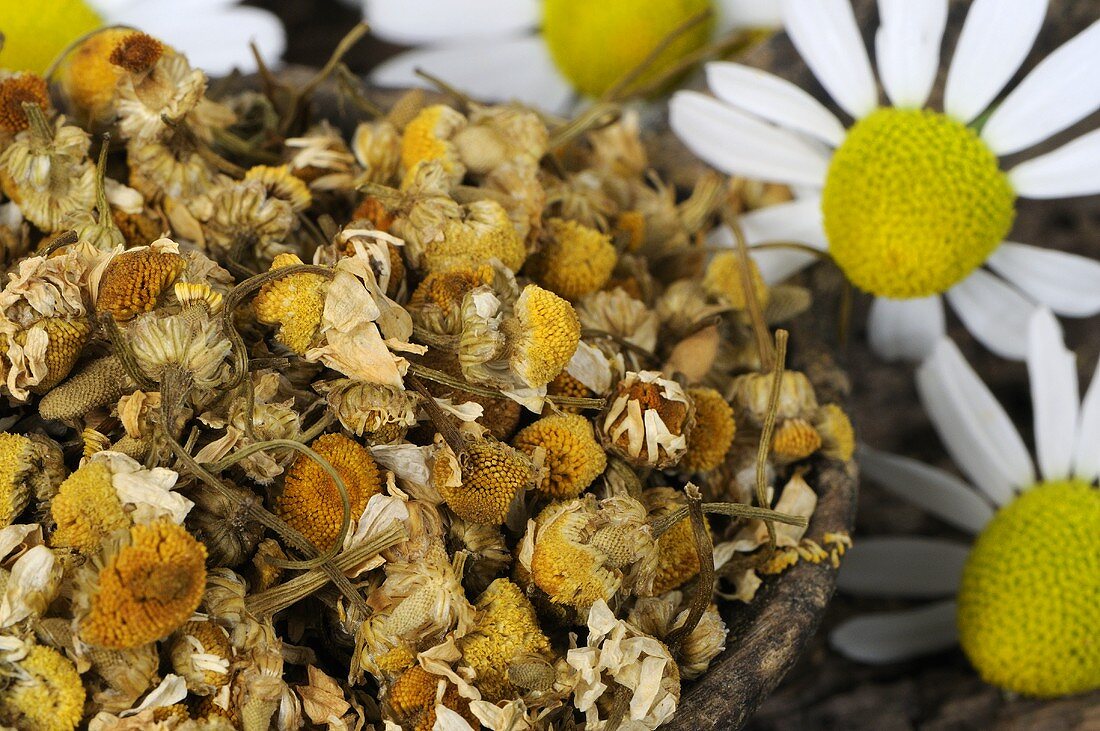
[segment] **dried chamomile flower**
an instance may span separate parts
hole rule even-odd
[[[686,391],[695,408],[695,424],[688,438],[687,450],[679,464],[679,468],[687,472],[706,472],[714,469],[723,462],[733,442],[736,432],[736,426],[732,407],[716,389],[705,387],[693,387]]]
[[[810,421],[800,418],[783,420],[774,431],[771,449],[771,454],[779,464],[786,464],[804,459],[818,451],[822,445],[821,435]]]
[[[166,238],[157,240],[148,246],[126,251],[111,259],[104,270],[100,280],[96,307],[98,311],[110,313],[118,322],[127,321],[141,313],[150,311],[155,308],[160,297],[173,283],[186,267],[186,261],[179,253],[177,244]]]
[[[453,629],[457,638],[467,634],[474,625],[475,610],[466,599],[459,575],[441,543],[437,543],[416,561],[409,563],[389,563],[385,565],[386,580],[371,598],[371,605],[378,607],[374,616],[369,620],[389,648],[403,642],[415,644],[428,637],[441,636]],[[374,648],[368,647],[368,652],[373,652]]]
[[[529,246],[536,242],[542,228],[542,219],[547,203],[547,194],[540,179],[540,162],[532,157],[522,156],[512,158],[496,167],[481,180],[482,195],[495,199],[505,208],[519,237]]]
[[[276,512],[322,551],[329,548],[338,537],[344,512],[336,483],[316,461],[301,454],[287,472],[282,492],[276,501]],[[381,490],[381,477],[378,467],[369,451],[356,442],[340,434],[327,434],[311,442],[311,448],[330,463],[344,481],[350,505],[350,520],[353,525],[362,513],[369,499]]]
[[[536,482],[537,474],[532,462],[526,454],[492,438],[481,438],[468,443],[457,458],[447,449],[441,449],[433,463],[431,477],[432,483],[452,511],[465,520],[480,524],[498,525],[503,523],[514,500]]]
[[[690,278],[677,280],[669,285],[656,300],[655,309],[662,328],[666,329],[673,338],[683,337],[698,327],[699,323],[712,319],[726,310],[726,306],[714,303],[699,286],[698,281]]]
[[[507,397],[495,397],[473,393],[430,381],[427,385],[432,395],[438,399],[450,399],[452,403],[472,402],[482,407],[482,415],[475,420],[498,440],[507,441],[514,433],[522,417],[523,407],[517,401]],[[460,380],[464,378],[460,363],[454,354],[445,352],[441,349],[431,349],[422,362],[428,366]]]
[[[514,447],[532,456],[538,448],[545,450],[544,467],[544,476],[537,489],[546,496],[558,499],[574,498],[586,489],[605,469],[607,461],[605,452],[596,439],[591,422],[582,416],[573,414],[557,414],[544,417],[519,432],[513,440]]]
[[[24,217],[45,233],[60,230],[69,215],[92,208],[95,202],[95,168],[88,156],[90,141],[88,133],[76,126],[67,124],[62,116],[50,123],[39,106],[25,106],[29,124],[0,154],[0,186],[8,197],[18,204]]]
[[[323,275],[305,272],[290,275],[265,283],[253,301],[253,307],[260,322],[271,325],[278,325],[277,340],[299,355],[303,355],[314,344],[319,330],[329,279]],[[304,263],[293,253],[283,253],[275,257],[271,265],[270,271]]]
[[[224,334],[219,320],[211,317],[204,308],[192,308],[180,314],[164,315],[157,312],[147,313],[136,318],[126,330],[136,363],[148,378],[158,383],[163,383],[168,372],[181,372],[197,388],[214,388],[226,377],[228,366],[226,359],[231,350],[231,344]]]
[[[492,580],[506,569],[512,560],[512,555],[502,533],[500,527],[475,523],[453,516],[447,531],[447,545],[453,552],[462,551],[466,554],[463,576],[463,581],[468,590],[477,592],[485,589]]]
[[[316,388],[325,396],[330,412],[336,416],[344,427],[357,436],[365,437],[373,444],[385,443],[390,444],[400,442],[408,430],[416,424],[418,401],[415,393],[387,385],[344,379],[337,379],[316,384]]]
[[[466,126],[467,120],[460,112],[446,105],[434,105],[423,108],[404,128],[401,144],[401,163],[408,176],[421,162],[434,161],[441,163],[444,171],[452,184],[456,184],[462,180],[466,171],[452,138]]]
[[[608,401],[608,405],[597,420],[597,433],[608,449],[636,466],[662,469],[678,464],[688,450],[688,442],[694,422],[694,407],[690,399],[679,384],[661,377],[659,371],[628,372],[616,386]]]
[[[165,198],[165,211],[178,234],[200,242],[203,237],[195,218],[196,214],[187,209],[184,203],[192,205],[204,216],[208,214],[210,202],[208,196],[219,182],[217,170],[201,154],[198,141],[182,127],[170,132],[165,140],[134,138],[127,143],[127,159],[130,170],[129,184],[148,199]]]
[[[652,593],[658,595],[679,587],[696,576],[700,569],[700,561],[690,517],[685,516],[657,539],[658,558],[655,579],[652,586]],[[686,505],[686,500],[681,492],[669,487],[657,487],[643,491],[641,498],[647,509],[651,520],[660,519]]]
[[[233,658],[233,651],[227,632],[214,621],[188,621],[174,633],[169,642],[169,654],[173,671],[184,679],[190,692],[201,696],[209,695],[230,682],[230,665]]]
[[[483,698],[491,702],[511,699],[517,695],[517,689],[509,679],[508,668],[517,660],[526,661],[528,655],[536,655],[548,660],[554,659],[549,641],[542,631],[534,608],[519,586],[504,578],[495,581],[478,597],[475,606],[478,612],[476,623],[472,631],[458,640],[458,646],[462,653],[462,664],[473,669],[476,674],[475,683]]]
[[[400,724],[400,728],[412,731],[430,731],[438,727],[437,707],[441,706],[453,710],[472,725],[478,722],[469,710],[469,701],[461,697],[456,686],[443,677],[429,673],[420,666],[415,665],[404,672],[389,686],[385,706],[387,713]],[[439,689],[442,683],[445,689],[440,696]]]
[[[39,412],[43,419],[70,422],[94,409],[116,402],[127,390],[132,390],[134,386],[121,361],[117,356],[109,355],[91,361],[62,383],[45,394],[39,403]]]
[[[63,576],[64,565],[50,548],[40,545],[33,545],[12,561],[12,557],[0,557],[6,563],[10,562],[10,571],[0,570],[0,574],[7,574],[6,578],[0,578],[0,628],[8,628],[29,619],[33,622],[39,620],[59,593]],[[30,541],[29,537],[24,540],[24,545]],[[0,549],[1,555],[5,549]]]
[[[86,643],[108,648],[122,649],[131,648],[166,637],[190,618],[202,598],[206,577],[206,548],[181,526],[165,521],[131,527],[127,540],[107,551],[98,570],[93,566],[84,571],[77,601],[80,608],[79,635]]]
[[[708,265],[702,283],[704,291],[737,310],[745,310],[748,304],[743,283],[742,267],[740,255],[736,251],[720,252],[714,256]],[[762,310],[768,305],[769,291],[755,262],[750,258],[749,263],[750,267],[749,275],[755,297]]]
[[[36,105],[42,110],[48,109],[50,105],[49,91],[45,80],[36,74],[25,72],[12,73],[4,71],[0,73],[0,139],[27,129],[30,125],[30,121],[24,109],[24,104]]]
[[[660,322],[655,312],[650,309],[642,302],[631,296],[623,288],[617,287],[610,291],[595,292],[585,297],[578,303],[577,312],[581,324],[585,329],[607,333],[651,353],[656,347]]]
[[[479,200],[464,206],[461,215],[445,221],[436,236],[423,245],[418,257],[419,267],[429,272],[440,271],[461,267],[475,267],[494,259],[498,260],[511,270],[518,271],[528,256],[524,241],[516,231],[506,210],[502,205],[492,200]]]
[[[57,446],[47,438],[34,435],[26,436],[0,431],[0,529],[12,523],[27,506],[32,495],[47,500],[56,490],[56,486],[64,477],[64,462]]]
[[[754,427],[762,426],[767,416],[773,381],[773,375],[769,373],[753,373],[740,376],[733,381],[731,403],[738,415],[738,424],[742,417]],[[782,373],[779,389],[779,396],[776,414],[778,420],[811,417],[819,409],[814,389],[806,376],[799,371],[787,370]]]
[[[813,419],[814,424],[822,442],[822,452],[827,458],[845,462],[851,460],[855,450],[855,435],[853,427],[847,414],[838,404],[825,404],[819,408]]]
[[[461,333],[463,300],[466,294],[480,286],[488,286],[494,282],[494,268],[488,264],[476,267],[461,267],[429,273],[414,290],[407,306],[416,324],[434,333],[445,335],[456,335]]]
[[[701,676],[708,668],[712,660],[724,650],[728,630],[715,605],[711,604],[704,612],[695,628],[682,639],[677,657],[681,678],[693,679]],[[681,592],[671,592],[663,596],[639,599],[628,615],[628,622],[643,633],[662,639],[686,621],[689,610],[683,603]]]
[[[0,671],[6,678],[5,690],[0,696],[0,721],[19,728],[40,729],[47,731],[73,731],[81,721],[86,693],[80,677],[73,663],[57,650],[43,645],[29,643],[14,649],[0,649]]]
[[[356,159],[339,133],[326,119],[309,129],[304,136],[286,139],[285,146],[289,157],[287,164],[292,174],[306,182],[311,190],[341,190],[355,187],[353,182],[356,171]]]
[[[474,104],[471,109],[467,125],[456,132],[453,141],[462,162],[470,172],[479,175],[490,173],[497,168],[521,157],[537,162],[546,154],[549,146],[549,134],[546,126],[535,112],[517,105],[502,105],[486,106]]]
[[[270,196],[287,202],[296,214],[309,208],[312,202],[312,196],[307,185],[299,178],[293,175],[287,165],[275,166],[258,165],[247,170],[244,177],[246,181],[256,180],[262,183]]]
[[[116,113],[115,106],[118,84],[125,70],[111,61],[113,53],[121,41],[134,34],[132,29],[108,27],[89,35],[76,45],[59,66],[58,77],[62,96],[81,121],[92,128],[109,122]]]
[[[247,179],[242,181],[223,180],[211,196],[211,215],[204,223],[207,249],[222,259],[267,261],[286,250],[285,242],[298,223],[292,203],[274,194],[261,179]]]
[[[250,490],[239,487],[223,480],[227,495],[204,489],[191,490],[189,494],[195,502],[195,506],[188,515],[186,523],[194,536],[206,546],[209,566],[238,566],[252,557],[263,535],[263,526],[249,515],[249,508],[258,502],[258,496]]]
[[[569,300],[576,300],[603,287],[610,277],[618,257],[609,235],[575,222],[552,217],[546,224],[542,232],[540,249],[528,262],[527,271],[539,284]]]
[[[122,650],[102,648],[75,642],[74,651],[81,668],[90,663],[92,669],[105,686],[93,695],[93,701],[103,711],[110,713],[121,712],[134,706],[139,698],[156,685],[161,680],[159,672],[160,657],[155,643],[147,643],[136,648]],[[67,627],[69,638],[73,641],[71,627]]]
[[[677,664],[664,644],[655,638],[643,633],[624,620],[617,619],[604,600],[594,603],[588,617],[588,637],[586,646],[570,649],[565,660],[576,673],[573,697],[576,708],[585,714],[588,727],[601,729],[601,711],[606,717],[610,700],[622,693],[628,693],[629,702],[624,721],[632,721],[645,728],[655,728],[673,716],[680,698],[680,677]]]
[[[402,156],[402,137],[396,126],[387,119],[371,122],[362,122],[358,124],[352,136],[351,149],[362,170],[355,178],[352,188],[367,183],[389,184],[396,179]]]

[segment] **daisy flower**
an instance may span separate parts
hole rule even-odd
[[[861,447],[860,461],[863,473],[901,497],[975,537],[973,544],[919,537],[864,538],[846,557],[837,586],[853,594],[936,600],[916,610],[863,615],[841,624],[830,636],[831,643],[845,655],[865,662],[886,663],[947,649],[957,641],[983,679],[1007,690],[1043,698],[1100,689],[1100,488],[1100,368],[1083,401],[1079,401],[1075,355],[1065,348],[1054,314],[1043,307],[1030,319],[1028,357],[1038,469],[1009,417],[949,339],[942,338],[918,370],[917,383],[923,403],[954,462],[970,479],[969,485],[953,475],[910,459]]]
[[[869,321],[870,342],[884,358],[920,360],[945,331],[944,297],[973,335],[997,355],[1018,360],[1025,356],[1027,321],[1041,303],[1062,316],[1087,316],[1100,312],[1100,262],[1005,240],[1015,219],[1017,198],[1057,198],[1100,193],[1100,131],[1091,132],[1049,153],[1003,170],[998,158],[1024,151],[1076,123],[1100,106],[1100,23],[1095,23],[1049,55],[998,103],[994,102],[1027,57],[1046,14],[1047,0],[976,0],[971,4],[946,77],[943,112],[926,107],[939,65],[940,47],[948,10],[948,0],[880,0],[875,49],[879,77],[890,105],[881,106],[876,80],[849,0],[783,0],[784,23],[790,39],[828,94],[853,122],[849,127],[803,89],[762,71],[733,63],[712,63],[706,69],[709,87],[717,98],[690,91],[677,92],[670,104],[671,127],[693,152],[723,172],[792,185],[801,198],[745,216],[743,223],[748,243],[797,240],[828,253],[855,286],[875,296]],[[755,254],[768,281],[783,279],[815,259],[804,251],[772,250]],[[718,230],[715,243],[733,243],[729,230]]]
[[[214,76],[224,75],[236,68],[246,73],[256,71],[256,64],[249,47],[249,42],[255,42],[263,57],[271,63],[279,59],[285,49],[286,37],[282,24],[272,13],[258,8],[239,6],[236,0],[82,0],[47,0],[31,5],[15,0],[0,0],[0,30],[5,38],[0,54],[0,67],[41,74],[72,41],[102,26],[120,25],[131,26],[153,35],[187,56],[191,64]]]
[[[662,39],[686,20],[710,7],[715,11],[716,22],[699,25],[671,46],[654,66],[659,69],[707,43],[714,34],[745,27],[773,27],[779,25],[778,0],[571,0],[363,0],[365,16],[376,36],[396,43],[426,46],[397,56],[373,71],[372,81],[383,86],[424,86],[424,80],[414,74],[418,67],[485,101],[516,99],[547,110],[563,110],[576,93],[598,97],[645,58]]]

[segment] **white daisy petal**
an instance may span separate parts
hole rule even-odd
[[[972,534],[978,534],[993,516],[994,511],[990,504],[971,487],[954,475],[912,459],[876,450],[861,444],[857,454],[862,476],[873,480],[885,489],[942,520]]]
[[[1037,199],[1062,198],[1100,193],[1100,130],[1094,130],[1053,151],[1015,166],[1008,174],[1009,180],[1016,193],[1023,197]]]
[[[1100,63],[1100,21],[1097,21],[1048,56],[1017,86],[991,115],[982,130],[981,136],[996,154],[1005,155],[1030,147],[1067,128],[1100,107],[1100,75],[1095,72]]]
[[[835,147],[839,146],[847,133],[837,117],[808,93],[796,85],[767,72],[739,64],[726,62],[707,63],[706,70],[709,89],[719,98],[733,106],[752,113],[778,125],[811,135]]]
[[[792,201],[755,210],[741,216],[740,221],[748,246],[766,242],[798,242],[823,251],[828,249],[821,217],[820,196],[812,195]],[[796,249],[755,249],[750,252],[766,283],[775,284],[783,281],[799,271],[819,260],[812,254]],[[708,238],[708,245],[734,247],[735,241],[731,231],[723,226],[714,230]]]
[[[1008,503],[1014,495],[1014,490],[1035,483],[1034,470],[1024,442],[1003,408],[965,360],[953,342],[945,336],[917,370],[916,382],[923,404],[952,459],[977,487],[999,505]]]
[[[900,360],[919,361],[926,355],[945,332],[945,317],[942,299],[938,294],[929,297],[904,300],[895,300],[877,297],[872,304],[868,323],[870,344],[875,352],[888,361]]]
[[[975,0],[969,10],[948,72],[945,90],[944,106],[947,113],[963,122],[970,122],[984,111],[1017,71],[1028,54],[1043,23],[1049,0],[1015,0],[1007,3],[1002,0]]]
[[[1012,242],[1005,242],[986,260],[989,267],[1026,294],[1062,316],[1087,317],[1100,313],[1100,262],[1079,255]]]
[[[378,85],[391,87],[428,86],[426,82],[415,74],[416,69],[421,68],[476,98],[489,101],[518,100],[549,111],[559,111],[567,106],[573,92],[566,80],[558,73],[541,38],[531,36],[482,44],[439,47],[403,53],[383,63],[372,72],[371,80]],[[500,73],[501,69],[508,69],[508,73]]]
[[[719,32],[723,33],[737,28],[779,28],[782,24],[782,10],[778,0],[717,0],[718,24]]]
[[[782,7],[785,27],[794,45],[822,85],[839,106],[856,119],[874,110],[878,104],[877,90],[869,59],[849,0],[783,0]]]
[[[991,351],[1009,360],[1024,360],[1027,350],[1027,324],[1038,307],[1013,287],[986,271],[979,269],[947,291],[946,297],[971,334]]]
[[[1039,469],[1044,479],[1053,480],[1068,478],[1071,472],[1078,418],[1079,397],[1075,354],[1065,347],[1061,329],[1051,310],[1042,308],[1033,316],[1029,325],[1028,370],[1034,417],[1034,427]]]
[[[1075,447],[1074,476],[1091,482],[1100,477],[1100,362],[1093,375],[1090,385],[1080,409],[1080,416]]]
[[[858,596],[876,596],[921,599],[950,597],[957,591],[970,547],[964,544],[925,537],[886,537],[861,538],[845,555],[837,580],[838,589]]]
[[[875,37],[876,58],[880,77],[888,97],[896,107],[919,108],[927,101],[939,67],[941,41],[946,23],[948,10],[948,0],[924,0],[918,3],[911,0],[878,0],[880,24]]]
[[[698,156],[723,172],[777,183],[823,185],[828,165],[828,157],[790,132],[777,128],[708,96],[696,92],[683,91],[675,93],[669,105],[670,125],[679,138]]]
[[[410,45],[454,41],[471,38],[512,36],[537,27],[540,17],[540,3],[536,0],[464,0],[460,2],[433,0],[364,0],[364,15],[373,32],[379,37],[392,42]]]
[[[956,602],[942,602],[912,610],[862,615],[842,623],[829,634],[830,645],[843,655],[864,663],[883,664],[902,661],[947,650],[953,647],[958,640],[955,620]]]

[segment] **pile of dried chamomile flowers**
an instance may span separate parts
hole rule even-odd
[[[113,28],[84,39],[50,79],[0,71],[0,267],[0,427],[0,724],[30,729],[396,729],[653,728],[673,717],[685,686],[740,637],[729,635],[717,602],[751,600],[761,582],[797,561],[838,560],[847,537],[806,535],[818,466],[852,457],[852,427],[839,405],[821,402],[805,374],[784,368],[787,333],[770,329],[810,306],[805,289],[766,286],[743,248],[713,254],[702,237],[723,213],[751,203],[750,188],[708,176],[678,195],[651,171],[636,117],[605,108],[568,123],[516,105],[434,104],[412,92],[384,111],[344,86],[340,98],[362,121],[346,130],[312,110],[311,93],[326,74],[299,88],[265,76],[264,91],[213,93],[206,77],[177,52],[141,32]]]

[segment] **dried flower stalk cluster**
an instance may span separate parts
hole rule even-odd
[[[522,107],[430,104],[417,92],[360,122],[348,138],[329,121],[309,122],[309,86],[209,97],[206,77],[179,54],[141,32],[109,29],[84,41],[62,66],[53,101],[43,78],[0,71],[0,262],[6,272],[0,304],[0,646],[0,722],[25,728],[175,728],[491,729],[656,727],[674,715],[683,687],[731,642],[715,601],[751,600],[762,578],[800,560],[837,559],[846,538],[803,536],[815,505],[813,465],[852,457],[852,429],[839,405],[820,404],[806,375],[783,369],[784,332],[774,347],[768,327],[808,307],[808,293],[794,286],[767,288],[743,251],[708,257],[700,234],[716,217],[777,194],[707,177],[680,198],[651,171],[636,117],[594,114],[566,125]]]

